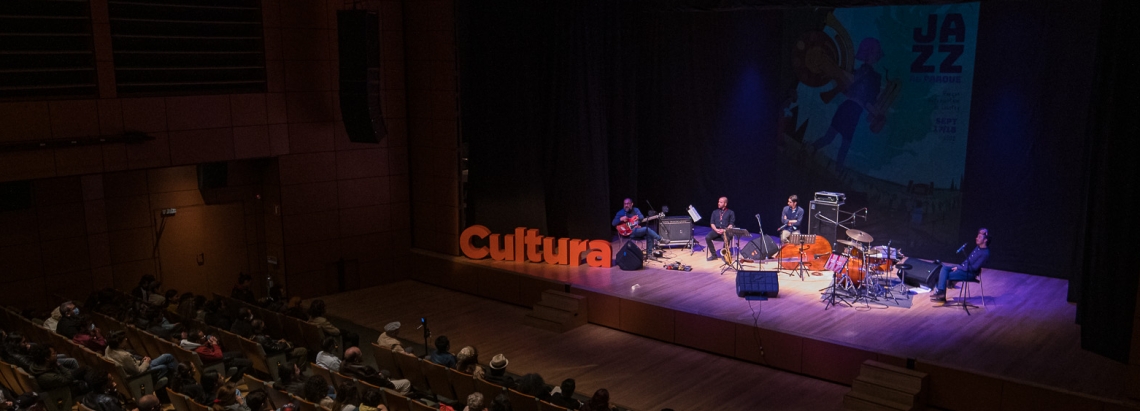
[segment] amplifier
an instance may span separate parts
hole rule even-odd
[[[659,235],[669,244],[688,243],[692,240],[693,222],[690,217],[684,216],[678,217],[666,217],[659,220],[658,231]]]
[[[830,192],[824,191],[820,191],[815,193],[814,201],[821,203],[826,203],[830,204],[841,205],[845,203],[846,197],[844,193]]]

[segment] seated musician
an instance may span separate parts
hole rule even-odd
[[[793,233],[798,232],[798,226],[804,214],[804,210],[797,206],[798,200],[798,196],[792,194],[788,199],[787,205],[782,209],[781,218],[782,226],[779,228],[781,244],[786,244]]]
[[[975,239],[976,246],[962,264],[944,264],[937,278],[937,284],[932,287],[931,301],[942,303],[946,302],[946,294],[947,282],[975,280],[980,273],[982,267],[987,260],[990,254],[988,247],[990,237],[986,228],[980,228]]]
[[[710,219],[712,231],[706,237],[706,242],[708,249],[711,253],[707,260],[712,261],[720,257],[714,246],[713,240],[723,239],[725,251],[730,249],[731,236],[725,233],[727,229],[734,227],[735,217],[734,212],[727,208],[727,197],[720,197],[718,201],[718,207],[710,214]]]
[[[629,198],[625,198],[623,204],[623,208],[617,212],[612,222],[614,227],[624,224],[628,224],[632,220],[636,221],[633,223],[632,232],[628,237],[638,239],[643,238],[647,238],[647,248],[653,249],[655,243],[658,243],[661,239],[660,235],[653,230],[647,227],[641,227],[637,225],[637,221],[643,221],[645,217],[642,214],[639,209],[633,206],[633,201]]]

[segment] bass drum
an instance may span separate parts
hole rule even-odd
[[[846,266],[843,271],[851,280],[853,284],[857,286],[861,284],[864,279],[866,274],[863,268],[863,251],[853,247],[848,247],[845,253],[849,258]]]

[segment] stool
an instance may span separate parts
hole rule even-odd
[[[897,273],[900,279],[900,285],[904,292],[909,293],[905,281],[907,270],[913,269],[912,265],[904,263],[899,263],[894,265],[897,271]]]
[[[980,273],[972,279],[968,280],[959,280],[957,281],[961,286],[958,298],[951,303],[945,304],[948,306],[959,306],[963,307],[967,314],[970,315],[969,308],[978,308],[977,306],[972,304],[967,301],[971,296],[970,287],[970,283],[976,283],[980,290],[980,294],[983,303],[983,307],[986,307],[986,304],[984,292],[984,287],[981,280],[981,275]]]

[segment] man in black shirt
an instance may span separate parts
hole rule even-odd
[[[730,249],[731,236],[725,234],[726,229],[734,227],[735,217],[734,212],[727,208],[727,197],[719,197],[717,209],[713,211],[710,217],[710,225],[712,230],[706,237],[706,244],[711,254],[708,258],[709,262],[717,259],[719,255],[716,251],[713,240],[724,239],[724,247],[726,250]]]

